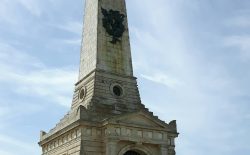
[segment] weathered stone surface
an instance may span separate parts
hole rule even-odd
[[[84,27],[83,34],[83,40],[81,54],[81,59],[79,79],[80,80],[90,73],[92,71],[96,69],[104,70],[112,73],[121,74],[129,76],[133,76],[131,55],[129,37],[126,8],[124,0],[86,0],[85,5]],[[102,24],[103,16],[101,8],[108,10],[114,10],[119,12],[125,15],[125,19],[123,23],[125,26],[125,31],[119,41],[115,44],[111,43],[112,37],[106,31]]]
[[[64,153],[69,154],[82,152],[81,154],[104,154],[108,155],[112,154],[117,155],[124,150],[129,146],[129,148],[137,148],[137,149],[141,148],[140,151],[154,155],[161,154],[166,154],[166,152],[174,152],[174,138],[177,137],[176,128],[174,129],[168,124],[157,119],[150,113],[142,110],[137,112],[124,114],[119,116],[115,116],[106,120],[99,122],[95,122],[90,119],[89,121],[81,119],[79,116],[82,112],[86,112],[84,108],[80,108],[75,116],[79,119],[76,122],[66,126],[62,129],[54,130],[54,132],[48,136],[45,135],[41,137],[40,145],[43,147],[43,155],[60,155]],[[171,140],[169,145],[168,141],[169,143],[169,138]]]
[[[69,113],[64,116],[56,126],[47,133],[43,131],[40,134],[40,141],[39,143],[42,148],[42,155],[123,155],[129,151],[133,151],[143,155],[175,155],[175,139],[178,135],[176,125],[176,121],[171,121],[169,124],[159,119],[142,104],[141,101],[136,79],[133,75],[127,18],[125,0],[85,0],[85,20],[84,25],[79,80],[76,84],[71,107]],[[119,39],[117,37],[115,43],[112,37],[103,26],[103,17],[102,8],[108,10],[117,11],[124,16],[124,22],[125,30]]]

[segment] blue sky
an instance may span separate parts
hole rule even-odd
[[[250,0],[127,0],[127,4],[134,69],[139,85],[142,101],[152,111],[162,119],[168,121],[176,119],[180,135],[177,141],[177,155],[220,155],[224,154],[231,155],[242,155],[249,154],[250,150],[249,140],[250,136],[250,53]],[[69,109],[75,83],[77,79],[78,72],[84,1],[80,0],[71,1],[61,0],[0,0],[0,148],[0,155],[27,155],[40,154],[40,149],[37,144],[39,140],[39,132],[41,129],[49,131]]]

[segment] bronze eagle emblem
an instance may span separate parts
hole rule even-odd
[[[102,23],[103,21],[103,26],[106,30],[107,33],[112,36],[112,40],[111,43],[116,44],[117,41],[121,41],[118,39],[121,38],[125,30],[125,27],[123,23],[124,21],[125,15],[120,13],[119,11],[109,10],[109,11],[105,9],[101,8],[102,9],[102,13],[104,17],[103,16]]]

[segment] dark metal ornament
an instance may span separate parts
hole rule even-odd
[[[103,26],[106,30],[107,33],[112,36],[112,40],[111,43],[116,44],[117,41],[121,41],[118,39],[121,38],[125,30],[125,27],[123,23],[124,21],[125,15],[120,13],[119,11],[109,10],[109,11],[105,9],[101,8],[103,16],[104,16],[102,20],[103,22]]]

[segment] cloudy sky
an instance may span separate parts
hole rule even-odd
[[[152,111],[162,119],[168,121],[176,119],[180,135],[177,141],[177,155],[220,155],[224,154],[231,155],[244,155],[250,153],[250,80],[250,0],[244,0],[127,0],[127,4],[133,60],[135,75],[138,80],[142,101]],[[41,129],[49,131],[69,109],[75,83],[77,79],[78,71],[84,0],[77,0],[73,1],[67,0],[0,0],[0,155],[31,155],[40,154],[40,149],[37,143],[39,139],[39,133]]]

